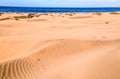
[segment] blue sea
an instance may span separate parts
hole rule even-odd
[[[7,7],[3,6],[5,7],[1,6],[0,7],[0,12],[21,12],[25,13],[32,12],[47,13],[53,12],[57,13],[58,11],[59,13],[62,12],[60,13],[67,12],[120,12],[120,8],[118,7],[112,7],[98,8],[100,7],[96,8],[59,8],[45,7]]]

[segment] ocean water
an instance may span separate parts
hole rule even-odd
[[[61,13],[66,12],[120,12],[120,8],[118,7],[113,7],[115,8],[111,7],[109,7],[105,8],[107,7],[103,8],[57,8],[43,7],[45,8],[41,7],[6,7],[0,6],[0,12],[21,12],[25,13],[30,12],[37,12],[42,13],[55,12],[63,12]]]

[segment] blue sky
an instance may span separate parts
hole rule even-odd
[[[27,6],[36,7],[111,7],[118,6],[120,4],[120,0],[0,0],[0,6],[22,6],[29,7]]]

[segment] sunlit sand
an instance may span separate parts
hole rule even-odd
[[[67,13],[59,14],[61,13],[35,14],[9,13],[5,13],[0,16],[0,79],[120,79],[120,13],[82,13],[84,14],[78,13]]]

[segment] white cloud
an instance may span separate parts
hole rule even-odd
[[[58,2],[56,1],[65,2],[88,2],[86,1],[95,2],[113,2],[120,1],[120,0],[52,0],[54,1]]]

